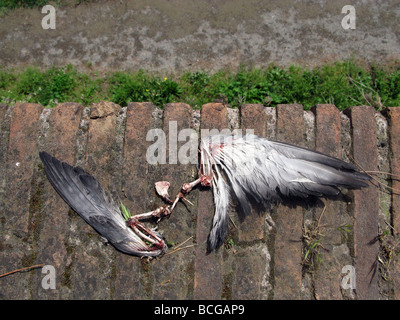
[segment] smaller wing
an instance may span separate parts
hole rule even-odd
[[[167,248],[166,245],[161,249],[147,245],[144,241],[127,226],[122,216],[120,209],[112,200],[108,199],[103,188],[97,180],[92,176],[79,167],[73,167],[59,160],[45,152],[38,153],[44,165],[45,172],[49,181],[57,192],[70,207],[76,212],[103,237],[109,241],[116,249],[127,254],[139,256],[157,256],[163,254]]]

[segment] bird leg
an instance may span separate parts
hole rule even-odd
[[[163,249],[164,247],[164,240],[153,231],[147,228],[141,223],[137,220],[133,219],[131,221],[127,221],[127,225],[131,227],[137,235],[143,239],[144,240],[152,244],[155,248],[159,249]]]
[[[207,186],[207,187],[211,186],[213,177],[209,175],[202,174],[199,178],[189,183],[184,183],[180,191],[177,195],[173,203],[172,204],[170,212],[172,213],[173,210],[180,199],[188,201],[190,203],[185,197],[193,188],[199,184],[203,186]]]
[[[190,183],[184,183],[180,191],[177,195],[174,202],[172,204],[171,208],[171,212],[175,207],[177,203],[180,199],[185,199],[186,201],[185,197],[192,189],[192,188],[200,183],[200,178]]]
[[[164,248],[164,240],[156,233],[147,227],[142,223],[139,220],[147,219],[151,217],[158,218],[157,223],[164,217],[169,216],[171,212],[169,205],[165,206],[159,206],[156,210],[149,212],[136,215],[129,218],[125,223],[132,228],[136,234],[144,240],[152,244],[156,248],[160,249]]]
[[[157,218],[157,224],[162,218],[167,217],[170,215],[172,210],[171,210],[169,205],[165,205],[167,206],[160,206],[156,209],[153,211],[136,215],[131,217],[127,220],[127,223],[132,220],[133,221],[137,221],[147,219],[151,217],[153,217]]]

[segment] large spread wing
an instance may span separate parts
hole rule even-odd
[[[231,135],[217,135],[206,137],[201,144],[202,167],[205,173],[209,173],[212,166],[215,172],[218,168],[225,173],[226,182],[245,213],[250,212],[250,203],[254,202],[266,206],[272,201],[292,196],[305,198],[311,196],[334,196],[340,193],[339,187],[350,188],[360,188],[368,185],[364,181],[369,180],[369,176],[358,171],[356,167],[339,159],[317,152],[284,143],[271,141],[254,135],[237,136]],[[216,213],[220,217],[216,220],[224,221],[223,216],[228,214],[225,205],[217,205],[221,202],[214,199],[216,207]],[[223,234],[212,229],[211,234]],[[219,197],[218,193],[214,190],[214,197]],[[218,175],[214,174],[214,178],[219,179]],[[221,223],[219,224],[221,228],[225,225]],[[214,183],[218,187],[219,183]]]
[[[123,252],[128,254],[140,256],[156,256],[162,254],[164,250],[160,250],[149,247],[146,243],[127,226],[121,214],[119,207],[115,205],[113,201],[107,198],[104,190],[98,181],[92,176],[79,167],[73,167],[65,163],[58,160],[45,152],[40,152],[40,157],[44,165],[45,172],[49,181],[57,192],[70,207],[76,212],[103,237],[109,241],[114,247]]]

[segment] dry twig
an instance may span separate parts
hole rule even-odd
[[[35,265],[27,267],[22,268],[5,273],[1,275],[0,274],[0,279],[1,277],[5,277],[7,276],[18,272],[22,272],[32,270],[37,268],[41,268],[46,264],[37,264],[39,265]]]

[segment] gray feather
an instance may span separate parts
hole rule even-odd
[[[350,188],[360,188],[368,186],[364,181],[369,180],[369,176],[357,170],[357,167],[336,158],[314,151],[279,142],[272,141],[253,135],[248,134],[244,136],[226,135],[209,136],[203,139],[200,146],[201,156],[206,155],[205,160],[207,164],[202,167],[210,171],[210,167],[218,168],[225,173],[226,181],[232,194],[237,200],[245,213],[251,212],[249,202],[254,202],[267,207],[270,202],[280,200],[284,197],[297,197],[306,198],[310,196],[334,196],[340,193],[339,187]],[[214,239],[215,235],[226,234],[226,231],[214,231],[214,224],[210,235],[209,244],[223,243],[219,240]],[[220,192],[214,192],[214,197],[220,197]],[[225,228],[226,224],[219,224],[219,228]],[[214,203],[220,203],[217,198]],[[218,181],[217,188],[220,184]]]
[[[73,167],[56,159],[45,152],[40,152],[40,157],[44,165],[45,172],[50,182],[56,191],[71,208],[76,212],[103,237],[109,241],[116,249],[128,254],[140,256],[156,256],[162,254],[165,250],[154,250],[147,245],[126,225],[119,208],[112,200],[108,199],[103,188],[97,180],[92,176],[79,167]]]
[[[225,181],[217,170],[216,175],[213,180],[213,189],[215,209],[215,213],[213,218],[213,222],[209,237],[208,238],[208,247],[207,251],[210,252],[215,248],[220,246],[224,241],[226,237],[227,233],[228,225],[228,212],[230,204],[229,186],[227,185]]]

